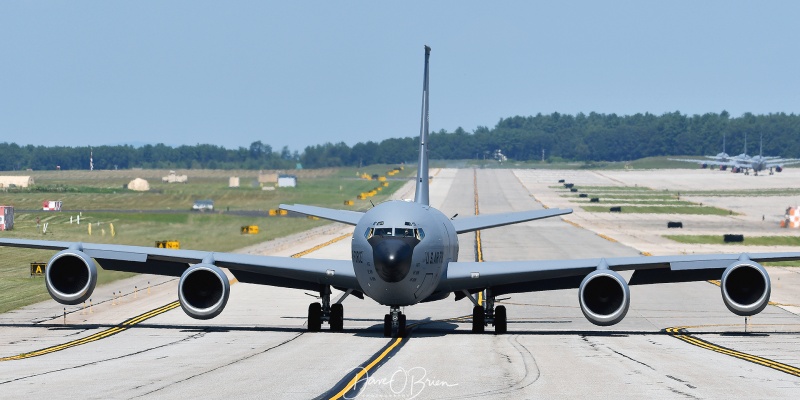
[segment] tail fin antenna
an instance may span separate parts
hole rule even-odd
[[[423,85],[422,110],[420,140],[420,153],[415,195],[415,202],[425,205],[429,205],[429,178],[428,155],[428,140],[429,120],[428,116],[429,84],[429,60],[431,48],[426,45],[425,50],[424,76]]]

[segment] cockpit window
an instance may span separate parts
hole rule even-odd
[[[393,228],[376,228],[374,231],[374,235],[383,236],[393,236]]]
[[[409,228],[398,228],[397,231],[397,236],[406,237],[414,237],[416,236],[415,231],[415,229]]]
[[[420,241],[425,237],[424,231],[419,228],[412,228],[408,227],[400,228],[373,228],[371,227],[366,230],[364,234],[365,238],[368,240],[375,236],[385,237],[390,236],[410,238],[415,238]]]

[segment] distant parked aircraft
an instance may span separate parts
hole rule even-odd
[[[715,167],[718,166],[720,170],[726,170],[729,166],[732,172],[742,172],[746,175],[749,175],[749,171],[753,169],[754,175],[758,175],[758,172],[768,170],[771,176],[776,172],[782,172],[784,166],[796,164],[800,163],[799,159],[784,159],[777,156],[763,156],[763,136],[761,142],[761,149],[759,155],[752,157],[747,154],[747,141],[745,132],[744,148],[744,152],[735,156],[730,156],[724,151],[725,147],[725,138],[723,135],[723,152],[719,153],[715,156],[704,156],[708,159],[668,159],[675,161],[692,162],[700,164],[701,168]]]

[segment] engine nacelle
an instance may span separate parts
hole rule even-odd
[[[196,264],[187,269],[180,278],[178,291],[180,304],[186,314],[196,319],[210,319],[215,317],[225,308],[230,292],[230,283],[225,273],[219,268],[211,264]]]
[[[588,320],[596,325],[603,326],[613,325],[621,321],[627,313],[630,302],[630,291],[626,282],[617,272],[610,270],[596,270],[587,275],[583,280],[579,288],[579,300],[581,309],[584,315]]]
[[[82,303],[90,297],[97,283],[97,271],[94,260],[82,251],[68,249],[59,252],[52,257],[47,264],[45,272],[46,287],[52,298],[62,304],[71,305]]]
[[[738,261],[727,267],[722,276],[720,283],[723,300],[728,309],[735,314],[742,316],[752,316],[762,311],[768,304],[771,292],[771,285],[769,276],[765,269],[759,263],[749,261]]]
[[[782,173],[783,168],[780,166],[776,166],[775,169],[775,171],[780,173],[781,171]]]

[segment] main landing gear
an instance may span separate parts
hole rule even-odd
[[[484,333],[485,327],[491,324],[494,326],[496,334],[503,334],[507,332],[507,314],[505,306],[499,306],[495,307],[495,298],[490,289],[486,289],[483,304],[481,304],[471,295],[466,293],[468,298],[476,305],[473,307],[472,330],[473,333]]]
[[[398,306],[390,306],[390,313],[385,315],[384,320],[384,330],[383,328],[384,337],[392,337],[393,332],[396,332],[397,337],[404,337],[406,328],[406,315],[401,312]]]
[[[330,286],[326,285],[320,291],[320,295],[321,303],[310,303],[308,310],[308,322],[307,329],[311,332],[317,332],[321,330],[322,322],[328,321],[331,332],[341,332],[343,329],[343,306],[341,302],[346,297],[349,292],[340,298],[336,303],[331,305],[330,301],[331,291]]]

